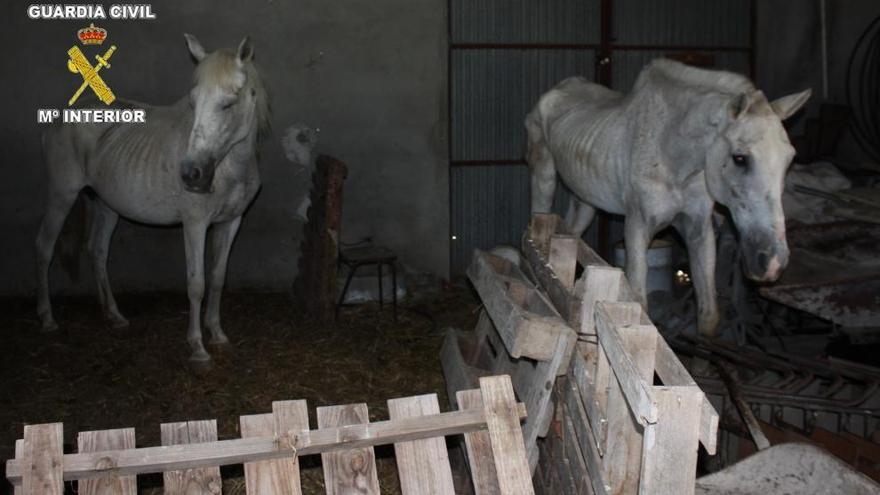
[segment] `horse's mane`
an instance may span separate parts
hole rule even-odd
[[[640,89],[649,83],[663,80],[707,90],[713,90],[724,93],[735,94],[749,93],[755,90],[753,83],[743,75],[721,70],[709,70],[692,67],[670,59],[659,58],[654,60],[641,71],[635,84],[634,90]]]
[[[223,85],[232,85],[232,79],[237,69],[237,55],[233,50],[221,49],[206,56],[196,67],[195,76],[196,83],[205,82]],[[253,60],[246,61],[243,67],[247,77],[246,87],[250,86],[255,92],[256,106],[256,115],[258,130],[258,138],[261,139],[268,135],[271,128],[271,107],[268,92],[261,76]]]

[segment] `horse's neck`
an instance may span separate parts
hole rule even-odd
[[[706,169],[706,152],[720,131],[719,126],[710,124],[714,116],[720,114],[733,97],[722,93],[676,88],[662,88],[662,98],[653,101],[653,105],[663,105],[662,113],[665,117],[656,122],[659,136],[664,136],[659,143],[660,151],[668,161],[667,165],[676,181],[683,184]]]

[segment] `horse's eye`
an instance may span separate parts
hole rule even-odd
[[[748,157],[747,155],[737,154],[733,154],[732,159],[735,165],[742,167],[746,166],[748,163]]]
[[[227,110],[231,108],[236,102],[237,101],[236,99],[232,99],[222,105],[221,108],[223,110]]]

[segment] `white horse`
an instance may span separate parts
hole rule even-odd
[[[268,129],[269,109],[266,90],[252,61],[254,48],[247,36],[235,51],[220,50],[207,54],[195,36],[185,35],[188,50],[197,62],[191,93],[169,107],[138,105],[147,109],[145,124],[94,124],[60,125],[49,128],[42,138],[48,169],[48,204],[36,241],[38,277],[38,312],[44,331],[57,329],[50,304],[48,274],[56,240],[68,213],[82,189],[88,187],[96,194],[90,199],[88,251],[93,262],[99,297],[106,318],[116,328],[129,324],[118,309],[110,287],[106,268],[111,237],[120,215],[143,223],[159,225],[182,224],[187,266],[187,284],[190,309],[187,339],[192,349],[191,360],[204,362],[210,359],[202,343],[201,305],[205,290],[204,264],[206,237],[210,226],[213,263],[210,270],[204,325],[211,331],[211,343],[221,344],[229,342],[220,325],[219,308],[229,252],[245,210],[261,187],[256,158],[259,138]]]
[[[795,153],[780,122],[795,113],[810,98],[809,90],[770,102],[747,78],[733,73],[692,68],[670,60],[657,59],[642,70],[631,93],[626,96],[581,78],[569,78],[542,96],[525,121],[528,137],[528,159],[532,175],[532,212],[549,212],[558,177],[574,194],[566,216],[567,226],[579,237],[590,224],[597,209],[625,216],[626,274],[642,304],[646,304],[646,251],[655,233],[672,224],[686,241],[698,304],[698,328],[702,334],[714,335],[719,319],[715,291],[716,248],[712,217],[715,202],[727,206],[739,231],[746,275],[757,281],[777,280],[789,257],[781,198],[784,175]]]

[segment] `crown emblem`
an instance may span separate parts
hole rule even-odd
[[[107,30],[96,26],[93,23],[88,27],[80,29],[77,33],[77,37],[83,45],[102,45],[108,34]]]

